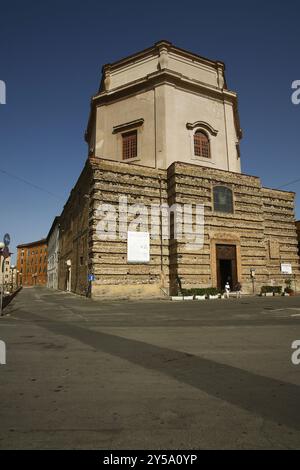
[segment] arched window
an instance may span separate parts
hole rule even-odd
[[[213,190],[214,211],[228,213],[233,213],[233,197],[232,190],[227,187],[223,186],[215,186]]]
[[[209,139],[206,133],[201,130],[197,130],[194,135],[194,155],[197,156],[206,158],[210,158],[210,144]]]

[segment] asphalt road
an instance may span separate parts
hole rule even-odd
[[[23,290],[6,309],[7,316],[0,318],[0,339],[7,343],[7,365],[0,365],[0,449],[194,449],[231,448],[235,449],[256,448],[263,449],[300,448],[300,366],[291,364],[292,341],[300,338],[300,297],[254,298],[208,301],[98,302],[42,288],[29,288]]]

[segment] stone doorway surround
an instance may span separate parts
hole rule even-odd
[[[217,287],[217,250],[216,246],[220,244],[221,245],[234,245],[236,248],[236,260],[237,276],[237,280],[242,283],[242,273],[241,258],[241,254],[240,235],[230,232],[223,232],[225,233],[217,232],[212,232],[209,234],[210,240],[210,253],[211,275],[211,283],[212,287]]]

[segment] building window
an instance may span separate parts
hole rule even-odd
[[[223,186],[215,186],[213,190],[214,211],[219,212],[229,213],[233,213],[233,197],[232,190],[227,187]]]
[[[206,158],[210,158],[210,142],[208,137],[205,132],[201,131],[202,130],[197,130],[194,135],[194,155],[200,157]]]
[[[123,160],[124,160],[137,157],[137,131],[135,130],[133,131],[122,134],[122,141],[123,149],[122,154]]]

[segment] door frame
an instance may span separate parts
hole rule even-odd
[[[238,282],[237,277],[237,268],[236,249],[236,245],[223,245],[225,244],[219,245],[220,244],[216,245],[217,249],[216,251],[217,259],[217,285],[219,289],[224,290],[226,282],[228,281],[228,277],[227,279],[222,278],[222,274],[221,263],[222,261],[229,262],[230,264],[230,284],[232,291]],[[223,258],[222,256],[218,256],[218,248],[220,247],[228,247],[232,248],[233,256],[234,257],[228,258]]]
[[[242,282],[242,277],[241,254],[241,249],[239,236],[234,234],[224,234],[222,238],[222,234],[218,234],[217,237],[211,238],[210,243],[211,247],[210,251],[211,257],[211,281],[212,287],[217,287],[217,256],[216,245],[234,245],[236,248],[236,258],[237,280],[238,282]]]

